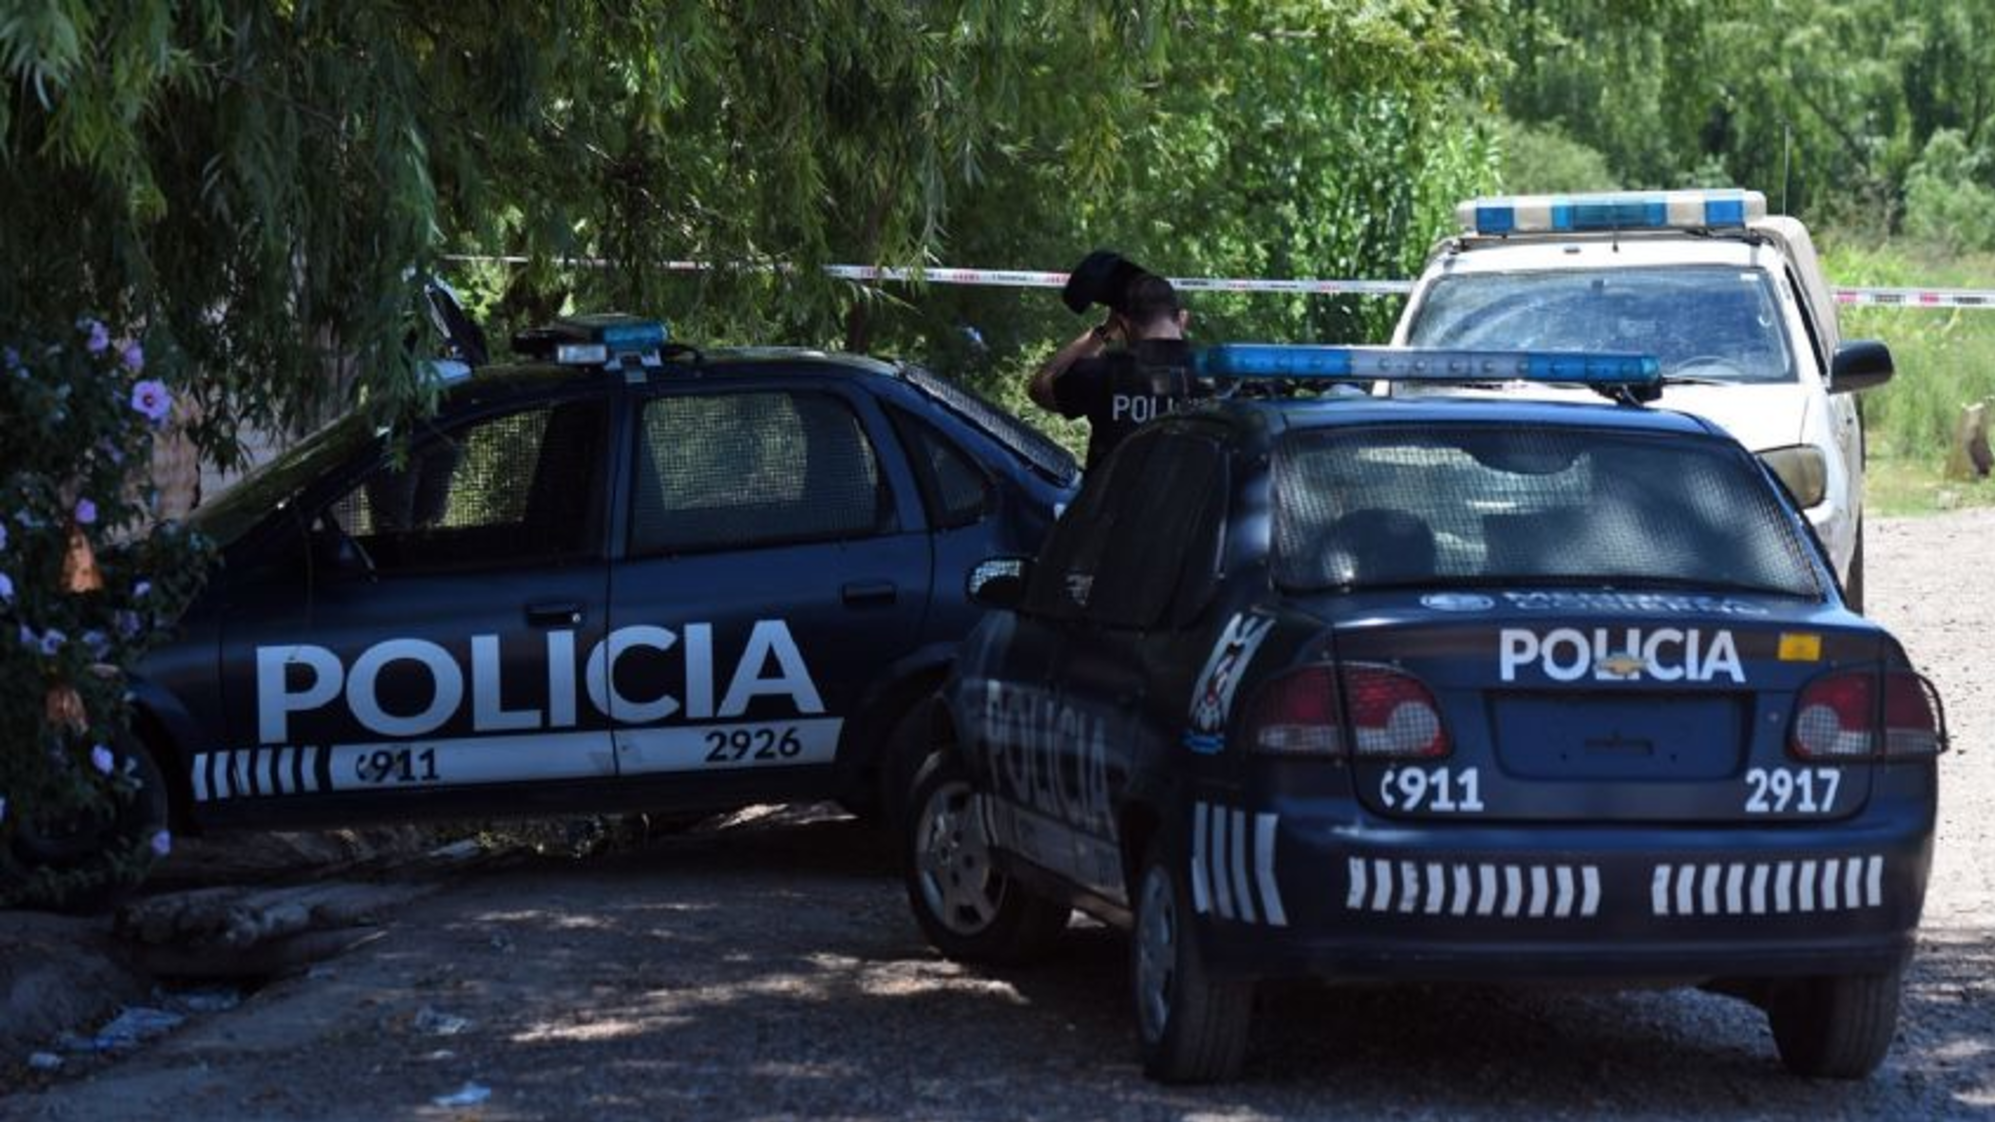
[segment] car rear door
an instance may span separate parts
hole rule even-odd
[[[589,699],[582,673],[608,618],[603,485],[607,467],[607,400],[601,387],[589,386],[523,403],[491,406],[451,417],[413,437],[403,459],[391,447],[374,450],[306,498],[296,538],[255,571],[234,575],[222,630],[221,668],[228,741],[206,746],[192,759],[194,796],[210,814],[283,815],[288,807],[341,794],[387,796],[445,788],[605,778],[615,773],[606,713]],[[397,813],[414,805],[370,801],[364,813]]]
[[[932,560],[918,496],[891,444],[886,422],[870,399],[831,377],[743,376],[654,386],[633,395],[622,480],[622,556],[612,570],[608,658],[589,669],[608,696],[623,775],[677,780],[689,802],[834,793],[832,770],[861,697],[876,675],[915,647],[928,600]]]

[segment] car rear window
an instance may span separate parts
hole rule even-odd
[[[1429,347],[1630,351],[1658,356],[1665,376],[1731,382],[1782,382],[1796,378],[1772,280],[1764,270],[1714,266],[1554,270],[1458,274],[1438,279],[1426,296],[1409,333],[1409,344]]]
[[[1054,482],[1064,485],[1073,482],[1078,477],[1079,467],[1073,456],[1058,444],[1023,421],[964,386],[941,378],[919,367],[904,364],[899,371],[904,380],[990,436]]]
[[[1279,447],[1274,466],[1276,580],[1290,589],[1535,584],[1725,589],[1818,598],[1823,595],[1809,543],[1751,456],[1716,439],[1562,426],[1399,425],[1295,432]]]

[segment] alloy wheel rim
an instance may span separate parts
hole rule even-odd
[[[958,780],[939,785],[924,803],[918,822],[916,855],[919,887],[929,914],[954,934],[972,936],[983,932],[997,916],[1003,885],[992,866],[988,841],[968,783]]]

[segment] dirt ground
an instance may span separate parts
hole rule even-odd
[[[1941,686],[1956,738],[1944,762],[1940,836],[1921,949],[1909,977],[1899,1039],[1882,1071],[1861,1084],[1810,1083],[1783,1074],[1762,1016],[1743,1004],[1697,992],[1555,993],[1458,988],[1300,989],[1270,995],[1244,1079],[1226,1087],[1182,1091],[1146,1083],[1136,1066],[1122,943],[1103,928],[1076,928],[1063,962],[1014,974],[961,970],[930,953],[910,918],[883,841],[845,819],[732,829],[589,862],[537,862],[478,875],[401,913],[377,942],[184,1028],[127,1058],[69,1072],[0,1100],[0,1119],[477,1118],[1054,1118],[1263,1119],[1339,1115],[1363,1118],[1995,1118],[1995,691],[1982,660],[1995,648],[1995,583],[1978,554],[1995,538],[1995,509],[1871,525],[1871,607]],[[433,1105],[470,1083],[489,1092],[475,1108]]]

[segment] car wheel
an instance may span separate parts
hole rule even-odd
[[[1250,982],[1214,982],[1204,965],[1178,865],[1168,860],[1162,844],[1153,844],[1145,860],[1138,888],[1131,953],[1132,974],[1143,1066],[1150,1078],[1173,1083],[1219,1082],[1236,1076],[1244,1059],[1251,1020],[1254,988]]]
[[[904,874],[909,900],[928,941],[950,959],[969,963],[1022,964],[1045,957],[1067,925],[1071,909],[1041,897],[997,870],[967,773],[952,747],[934,752],[918,771],[908,801],[911,809],[904,827]]]
[[[1894,970],[1886,974],[1821,977],[1774,983],[1766,1002],[1767,1015],[1782,1062],[1794,1074],[1812,1078],[1862,1079],[1880,1065],[1895,1035],[1901,987],[1901,972]]]
[[[31,906],[76,913],[106,910],[123,900],[145,877],[157,859],[153,841],[167,830],[171,805],[166,780],[150,750],[138,738],[125,735],[111,744],[114,770],[131,777],[133,788],[112,807],[82,813],[55,822],[24,815],[16,822],[5,856],[22,884],[23,902]]]
[[[1846,579],[1844,583],[1844,596],[1847,606],[1853,611],[1862,613],[1864,609],[1864,531],[1863,522],[1858,520],[1855,541]]]

